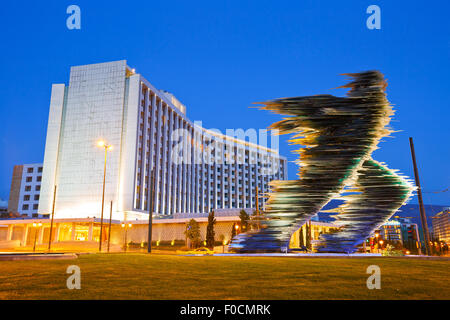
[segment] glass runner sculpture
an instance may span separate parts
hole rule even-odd
[[[269,219],[261,221],[263,227],[259,232],[243,233],[233,239],[230,248],[240,252],[276,252],[288,247],[292,234],[321,210],[331,199],[339,197],[347,186],[354,186],[353,194],[344,197],[346,201],[337,211],[336,222],[341,232],[320,236],[319,251],[351,253],[376,229],[391,217],[409,198],[414,188],[410,182],[385,166],[371,159],[371,155],[382,137],[388,136],[391,131],[387,126],[394,112],[386,97],[385,90],[387,84],[382,73],[374,70],[360,73],[344,74],[351,78],[351,82],[341,87],[350,89],[346,97],[338,97],[327,95],[285,98],[264,102],[262,109],[289,116],[269,127],[278,130],[280,134],[294,134],[290,141],[293,144],[306,146],[295,151],[300,156],[296,163],[300,166],[297,180],[272,181],[264,215]]]

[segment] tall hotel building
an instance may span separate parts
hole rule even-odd
[[[49,214],[52,210],[54,191],[56,185],[55,218],[74,218],[99,217],[101,209],[105,149],[97,146],[99,139],[113,146],[111,150],[107,151],[107,159],[105,193],[105,217],[109,216],[110,202],[114,219],[145,219],[150,211],[158,215],[171,215],[177,213],[206,213],[213,209],[242,208],[254,208],[256,204],[256,186],[260,193],[267,192],[270,180],[282,180],[287,178],[286,159],[275,150],[205,129],[186,118],[186,108],[172,94],[155,88],[144,77],[128,67],[125,60],[72,67],[69,85],[53,84],[52,89],[38,214]]]

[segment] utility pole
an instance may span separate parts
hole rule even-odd
[[[55,203],[56,191],[57,187],[55,184],[54,188],[53,201],[52,208],[52,212],[50,228],[49,240],[48,247],[48,251],[50,251],[51,247],[52,237],[53,225],[54,217]]]
[[[151,249],[152,237],[152,215],[153,217],[154,190],[155,186],[154,185],[154,169],[153,167],[151,171],[150,184],[150,190],[149,209],[149,214],[148,233],[148,253],[151,253],[152,247]]]
[[[420,183],[418,170],[416,160],[414,146],[412,137],[409,137],[410,146],[413,164],[414,170],[415,180],[417,188],[417,192],[419,204],[420,214],[425,244],[426,254],[429,255],[431,254],[430,245],[429,232],[427,222],[426,215],[423,203],[421,188]]]
[[[108,242],[107,251],[109,254],[110,250],[111,236],[112,215],[112,211],[113,201],[111,201],[110,204],[110,217],[109,221],[108,238]]]

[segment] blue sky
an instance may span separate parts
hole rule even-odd
[[[346,82],[341,73],[377,69],[383,72],[388,80],[387,97],[395,106],[396,114],[391,124],[398,132],[391,138],[386,138],[373,155],[374,159],[383,162],[413,178],[408,136],[414,137],[425,203],[450,205],[450,193],[428,193],[450,188],[449,107],[449,2],[399,1],[185,1],[10,1],[3,3],[0,18],[2,38],[0,85],[0,110],[3,120],[0,126],[0,198],[8,198],[13,164],[43,162],[51,83],[68,83],[70,66],[124,59],[155,86],[173,92],[187,107],[188,118],[201,121],[206,128],[265,128],[280,117],[248,107],[254,102],[281,97],[328,93],[342,96],[345,91],[332,89]],[[81,30],[69,30],[66,26],[66,7],[76,3],[81,9]],[[381,30],[366,29],[366,7],[376,3],[381,9]],[[283,137],[281,152],[291,160],[296,159]],[[289,165],[289,178],[295,178],[296,166]]]

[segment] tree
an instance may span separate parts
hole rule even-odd
[[[250,215],[250,220],[249,224],[251,228],[251,230],[253,230],[257,229],[257,220],[258,218],[256,209],[254,210],[253,211],[251,217]]]
[[[211,249],[213,249],[215,241],[215,235],[214,226],[216,222],[216,220],[214,216],[214,211],[211,211],[208,216],[208,221],[206,233],[206,246]]]
[[[198,247],[201,241],[200,234],[200,228],[198,222],[194,219],[192,219],[187,223],[185,233],[187,237],[191,242],[191,243],[194,248]]]
[[[264,212],[260,210],[254,210],[252,215],[251,218],[251,224],[252,230],[255,229],[259,230],[261,227],[261,221],[264,220]]]
[[[303,227],[301,227],[299,231],[299,244],[300,248],[303,248],[305,246],[304,241],[303,231]]]
[[[311,250],[311,227],[310,223],[306,222],[306,248],[309,250]]]
[[[21,217],[21,214],[17,212],[4,212],[0,213],[0,218],[3,219],[14,218]]]
[[[241,221],[241,228],[242,232],[246,232],[248,230],[249,220],[250,218],[248,214],[245,210],[241,209],[239,217]]]

